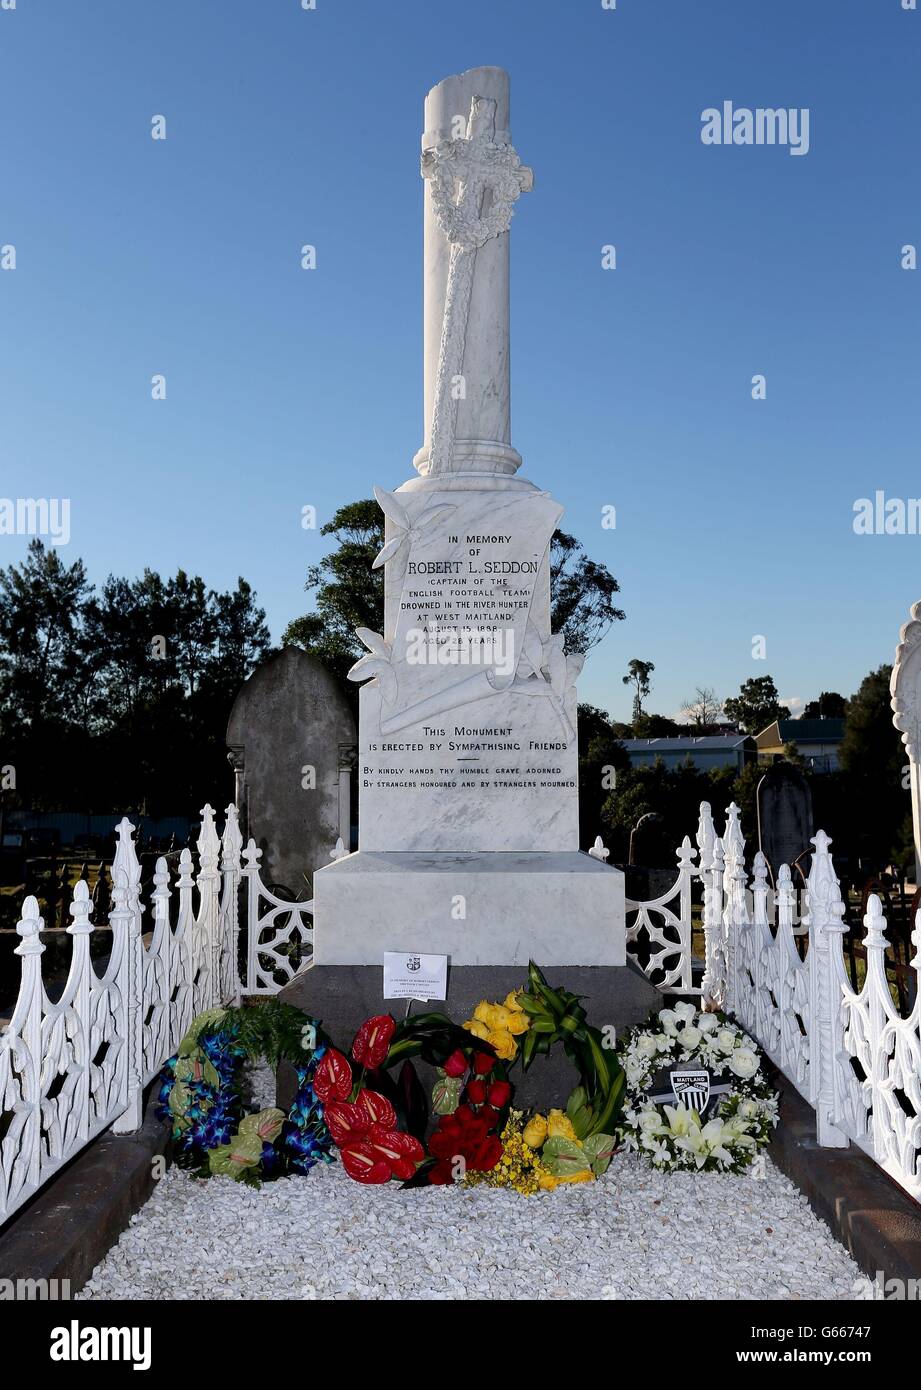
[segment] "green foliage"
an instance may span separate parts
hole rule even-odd
[[[629,663],[627,672],[621,680],[624,685],[632,684],[634,688],[633,705],[633,713],[634,727],[643,716],[642,701],[649,695],[651,688],[651,673],[655,670],[654,663],[633,658]]]
[[[17,803],[36,810],[64,807],[103,812],[194,813],[206,800],[222,802],[229,787],[223,735],[233,695],[269,649],[269,633],[249,585],[241,578],[233,591],[218,593],[182,570],[167,581],[148,569],[135,581],[109,576],[97,592],[88,582],[81,560],[66,568],[58,551],[34,539],[23,562],[0,571],[0,737],[5,761],[17,766]]]
[[[723,705],[726,718],[735,723],[747,734],[756,735],[776,720],[790,718],[790,710],[779,703],[778,692],[772,676],[765,675],[751,678],[742,683],[739,696],[728,698]]]
[[[314,595],[315,611],[291,622],[282,636],[282,644],[299,646],[315,655],[343,684],[352,699],[356,697],[356,686],[346,682],[346,671],[365,651],[354,630],[361,625],[379,633],[383,630],[383,569],[372,571],[373,561],[384,543],[384,516],[375,499],[367,498],[340,507],[320,531],[320,536],[334,538],[337,546],[317,564],[308,569],[305,589]]]
[[[302,1010],[272,997],[251,1006],[225,1010],[224,1027],[235,1029],[238,1043],[248,1058],[263,1058],[273,1070],[284,1060],[302,1062],[306,1054],[302,1040],[305,1018]],[[317,1043],[322,1041],[318,1033]]]
[[[589,1113],[580,1117],[586,1135],[603,1132],[619,1111],[624,1083],[624,1074],[613,1048],[606,1047],[601,1032],[587,1023],[586,1013],[577,996],[562,988],[552,988],[537,965],[531,960],[528,970],[528,989],[519,996],[519,1005],[530,1018],[530,1029],[524,1036],[521,1054],[523,1070],[527,1070],[537,1055],[547,1055],[555,1044],[561,1044],[578,1071],[580,1095],[577,1112],[585,1110]]]

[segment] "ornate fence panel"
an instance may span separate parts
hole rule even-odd
[[[297,975],[309,969],[313,963],[313,900],[298,902],[282,899],[267,888],[262,881],[259,861],[262,852],[251,838],[244,851],[242,875],[247,881],[247,946],[246,993],[254,995],[274,994]]]
[[[659,897],[644,901],[627,899],[625,903],[627,922],[626,937],[627,949],[634,960],[659,989],[667,993],[700,994],[700,987],[694,985],[692,971],[692,940],[693,884],[698,872],[694,862],[696,852],[686,836],[678,852],[678,876],[672,887]],[[642,945],[645,960],[637,958],[637,946]]]
[[[166,859],[158,859],[150,901],[151,930],[144,936],[144,909],[140,896],[140,870],[131,823],[123,819],[116,829],[117,848],[112,870],[111,951],[99,974],[90,954],[93,906],[85,879],[75,883],[69,910],[72,945],[68,975],[58,998],[51,1000],[42,977],[43,923],[35,896],[27,897],[16,929],[21,939],[16,951],[22,962],[21,987],[9,1025],[0,1035],[0,1221],[9,1216],[69,1159],[106,1127],[129,1133],[140,1125],[143,1090],[173,1051],[195,1013],[240,996],[236,954],[238,933],[236,895],[240,880],[240,837],[234,809],[229,807],[222,844],[218,839],[210,806],[203,809],[197,874],[188,849],[180,858],[175,928],[170,923],[171,894]]]

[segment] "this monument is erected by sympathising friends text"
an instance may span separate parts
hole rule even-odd
[[[511,444],[509,377],[509,227],[518,198],[530,190],[533,178],[511,145],[507,73],[488,66],[443,80],[426,98],[421,170],[425,187],[424,271],[424,442],[413,461],[418,474],[393,490],[374,489],[386,518],[386,542],[375,563],[385,569],[384,631],[359,633],[367,652],[350,674],[361,683],[359,746],[359,850],[317,872],[315,879],[315,961],[318,966],[380,966],[384,950],[447,953],[453,966],[515,965],[622,966],[625,960],[623,875],[578,850],[576,684],[583,658],[566,653],[550,622],[549,546],[564,507],[518,473],[522,460]]]

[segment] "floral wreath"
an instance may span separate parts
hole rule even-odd
[[[179,1166],[195,1169],[197,1176],[225,1175],[253,1186],[289,1173],[307,1173],[318,1161],[331,1162],[333,1143],[315,1087],[315,1075],[329,1049],[325,1040],[320,1040],[317,1023],[295,1007],[271,999],[254,1008],[218,1008],[199,1014],[162,1071],[156,1114],[170,1123],[174,1158]],[[274,1069],[282,1059],[294,1066],[298,1086],[288,1114],[274,1107],[251,1113],[246,1107],[244,1077],[246,1063],[262,1059]]]
[[[659,1171],[711,1171],[741,1173],[751,1166],[759,1151],[767,1144],[778,1119],[778,1099],[762,1070],[762,1058],[755,1042],[724,1013],[699,1011],[690,1003],[681,1003],[651,1014],[645,1025],[631,1029],[617,1050],[626,1080],[624,1111],[616,1132],[626,1148],[645,1154]],[[655,1093],[657,1076],[678,1066],[690,1071],[703,1068],[710,1074],[701,1092],[689,1091],[690,1098],[703,1099],[703,1113],[691,1103],[684,1105],[676,1094],[672,1105]],[[707,1098],[720,1095],[708,1114]]]

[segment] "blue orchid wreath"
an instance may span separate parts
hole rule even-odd
[[[291,1173],[306,1173],[318,1162],[332,1162],[332,1142],[314,1086],[314,1074],[328,1047],[319,1037],[318,1024],[298,1009],[273,1000],[245,1009],[214,1009],[199,1016],[163,1068],[157,1102],[157,1117],[170,1122],[176,1163],[196,1170],[200,1177],[220,1173],[253,1185]],[[297,1080],[296,1092],[288,1114],[275,1107],[248,1113],[242,1084],[245,1063],[262,1059],[274,1068],[284,1059],[293,1065]]]

